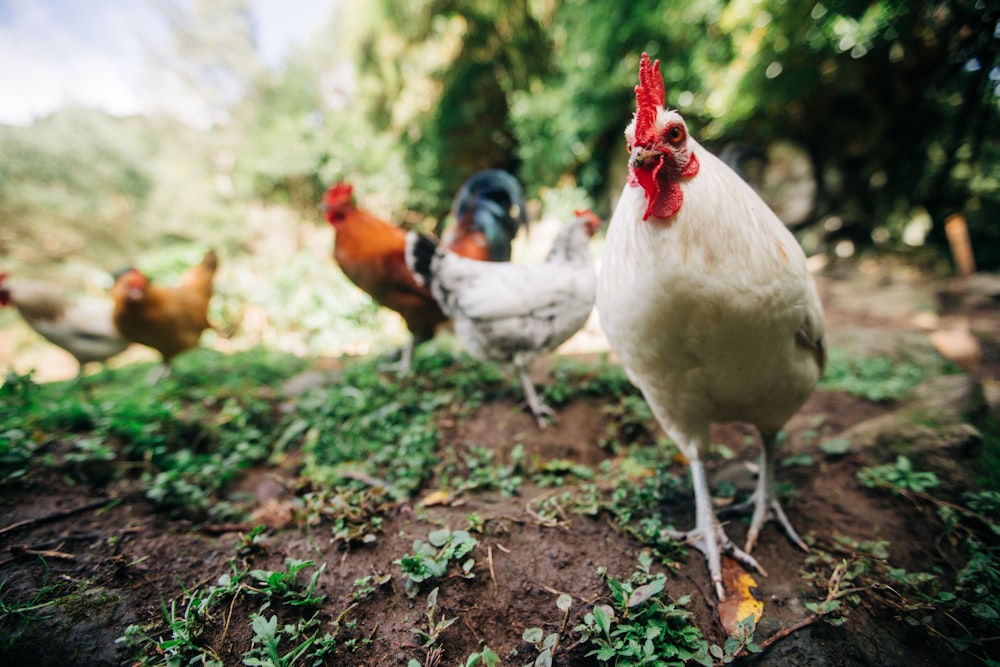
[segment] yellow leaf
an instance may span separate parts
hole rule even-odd
[[[735,634],[738,623],[753,615],[755,624],[761,618],[764,606],[756,580],[740,566],[738,562],[728,557],[722,557],[722,570],[723,582],[726,593],[726,600],[720,603],[718,608],[721,624],[729,635]]]
[[[422,499],[421,504],[426,507],[438,505],[446,505],[450,503],[451,499],[449,492],[442,490],[438,490],[430,493]]]

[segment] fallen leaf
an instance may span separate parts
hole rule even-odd
[[[449,504],[451,500],[451,496],[448,491],[438,490],[430,493],[419,502],[424,506],[427,507],[438,505],[445,505]]]
[[[727,598],[719,604],[718,610],[721,623],[723,627],[729,635],[734,635],[738,623],[752,615],[755,622],[759,621],[763,612],[764,605],[755,579],[741,567],[737,561],[724,556],[721,563],[723,580]]]

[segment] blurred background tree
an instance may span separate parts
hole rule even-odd
[[[1000,268],[1000,7],[985,0],[829,0],[805,4],[778,0],[545,0],[340,3],[315,37],[301,42],[280,67],[262,65],[249,0],[159,2],[169,28],[171,49],[152,54],[160,88],[191,103],[184,123],[161,115],[119,119],[86,109],[66,108],[28,128],[0,127],[0,218],[0,252],[27,261],[91,252],[96,260],[130,256],[168,238],[246,249],[247,217],[253,206],[288,208],[306,228],[319,223],[314,204],[331,180],[349,179],[364,202],[403,221],[429,226],[444,216],[461,181],[477,169],[499,166],[517,173],[531,198],[566,187],[607,216],[624,180],[623,130],[634,108],[632,88],[641,52],[660,58],[670,104],[684,112],[696,136],[711,149],[739,158],[767,158],[775,168],[798,155],[810,184],[802,213],[792,221],[810,252],[914,252],[942,267],[948,258],[942,223],[956,211],[967,218],[980,268]]]

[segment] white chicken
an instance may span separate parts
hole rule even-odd
[[[721,554],[727,554],[749,568],[766,573],[750,554],[766,521],[775,518],[795,545],[807,548],[788,520],[772,487],[778,433],[814,390],[825,364],[823,308],[803,252],[793,235],[761,199],[739,176],[692,138],[680,113],[664,108],[664,88],[658,65],[643,53],[636,88],[637,110],[625,133],[630,151],[628,178],[609,225],[597,294],[598,314],[610,344],[661,425],[689,461],[696,503],[696,524],[690,532],[669,532],[703,552],[719,599],[726,598],[721,573]],[[745,508],[754,507],[744,550],[733,545],[713,512],[702,456],[708,447],[710,423],[743,421],[757,426],[763,441],[757,486]]]
[[[103,362],[125,350],[130,344],[118,332],[113,323],[112,314],[114,304],[110,299],[73,301],[61,290],[49,284],[33,281],[7,280],[5,275],[0,274],[0,306],[14,305],[29,326],[52,343],[66,350],[75,357],[79,365],[77,378],[82,377],[85,364],[92,362]]]
[[[597,273],[587,244],[602,222],[591,211],[578,211],[575,219],[558,233],[545,262],[527,265],[471,260],[450,251],[425,236],[410,231],[406,246],[406,261],[417,282],[428,287],[444,313],[452,319],[456,335],[470,354],[477,359],[513,363],[520,379],[528,406],[542,429],[555,414],[538,396],[529,375],[530,365],[540,356],[550,352],[568,339],[585,324],[594,307]]]

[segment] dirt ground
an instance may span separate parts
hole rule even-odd
[[[567,515],[543,521],[534,510],[536,501],[558,491],[525,483],[512,498],[496,493],[468,493],[449,503],[396,505],[386,515],[377,541],[347,549],[329,539],[329,528],[295,523],[267,534],[261,546],[235,556],[247,568],[281,569],[286,558],[308,558],[327,565],[316,592],[326,596],[322,614],[331,621],[350,605],[355,580],[368,575],[392,575],[391,580],[352,608],[346,617],[357,622],[352,635],[372,640],[353,652],[339,652],[326,661],[332,665],[405,665],[413,658],[424,664],[426,655],[412,629],[425,626],[426,589],[413,601],[404,592],[397,559],[435,527],[465,528],[472,513],[482,518],[472,578],[449,577],[439,582],[439,615],[459,619],[439,637],[443,665],[459,665],[484,642],[509,665],[531,664],[536,654],[521,636],[526,627],[557,631],[564,623],[555,601],[560,592],[573,597],[568,627],[573,628],[594,604],[609,601],[608,587],[598,574],[599,565],[620,579],[634,572],[642,546],[636,538],[616,531],[606,516]],[[162,606],[229,573],[235,547],[251,525],[209,525],[168,518],[127,487],[98,489],[71,483],[50,472],[6,485],[0,496],[0,591],[5,602],[30,600],[34,591],[54,582],[80,585],[79,601],[52,615],[40,611],[2,662],[11,665],[128,665],[135,659],[116,640],[130,623],[151,624],[150,635],[166,631]],[[817,601],[817,588],[801,578],[807,557],[769,523],[754,554],[769,573],[757,578],[757,596],[764,604],[756,635],[758,644],[772,638],[763,654],[743,660],[754,665],[841,665],[924,666],[982,664],[981,659],[958,651],[920,626],[910,626],[890,603],[891,590],[866,590],[840,627],[819,621],[796,629],[811,614],[804,604]],[[835,536],[888,542],[888,563],[912,571],[955,571],[954,555],[932,506],[859,485],[855,472],[872,462],[870,453],[852,452],[840,458],[819,457],[814,465],[782,467],[778,477],[795,488],[785,503],[791,522],[819,548],[839,554]],[[445,443],[460,452],[474,446],[496,450],[500,461],[520,441],[529,457],[566,460],[595,469],[612,455],[599,445],[608,421],[596,399],[563,405],[558,424],[540,432],[532,419],[511,402],[488,403],[466,420],[440,424]],[[785,453],[815,452],[815,442],[896,408],[822,390],[813,396],[788,426]],[[693,550],[669,572],[667,590],[671,597],[693,596],[689,608],[706,637],[721,644],[725,638],[702,557]],[[260,603],[237,594],[201,641],[216,648],[226,665],[239,665],[252,637],[247,617]],[[830,327],[865,326],[875,338],[890,330],[916,330],[910,317],[882,311],[841,309],[827,290]],[[295,492],[294,460],[284,466],[254,469],[235,486],[263,503],[271,496]],[[752,430],[730,424],[713,429],[713,440],[736,452],[735,464],[715,459],[710,465],[713,482],[758,454]],[[555,665],[598,664],[567,630]],[[693,498],[662,510],[682,528],[693,520]],[[984,377],[1000,378],[1000,350],[992,342],[984,348]],[[735,542],[742,543],[746,523],[736,520],[726,528]],[[111,495],[122,499],[109,505],[104,502]],[[1000,659],[996,641],[988,648]],[[983,326],[998,324],[992,314]],[[432,482],[418,497],[434,490]]]

